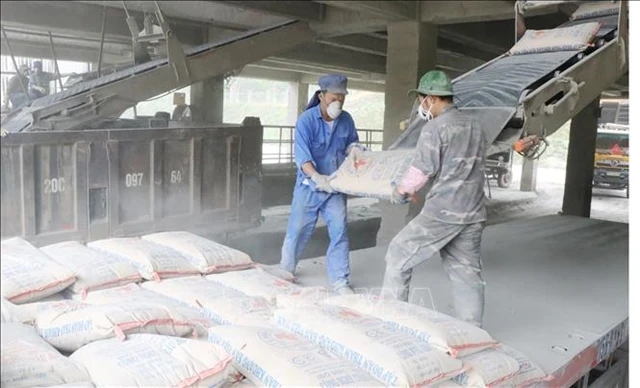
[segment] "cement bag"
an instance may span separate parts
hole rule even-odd
[[[269,303],[276,304],[276,296],[279,294],[290,294],[294,292],[299,291],[301,287],[268,273],[264,270],[260,268],[230,272],[206,276],[207,280],[216,282],[223,285],[241,292],[247,295],[252,296],[265,298]]]
[[[347,307],[363,314],[367,314],[385,321],[392,327],[401,330],[429,343],[438,349],[456,358],[474,353],[499,344],[486,331],[476,326],[430,309],[393,299],[383,299],[376,295],[359,294],[339,296],[327,299],[326,303],[338,306]]]
[[[316,306],[310,305],[299,309],[275,310],[274,315],[277,325],[302,336],[343,358],[350,360],[385,384],[396,386],[416,386],[427,385],[452,378],[463,371],[462,361],[452,358],[428,344],[402,331],[393,329],[390,325],[380,320],[343,307],[330,305]]]
[[[229,382],[230,376],[234,371],[231,365],[231,358],[217,346],[206,341],[202,341],[148,334],[133,334],[124,343],[114,339],[110,339],[94,342],[83,347],[69,357],[85,367],[95,385],[107,387],[138,387],[142,386],[159,387],[220,387]]]
[[[519,365],[519,370],[514,376],[500,383],[500,387],[525,387],[537,384],[543,382],[547,382],[552,380],[552,376],[548,376],[543,369],[532,361],[522,353],[504,344],[499,344],[495,350],[511,357],[518,361]]]
[[[519,362],[511,356],[493,349],[485,349],[485,350],[460,358],[467,370],[461,374],[453,378],[453,381],[463,386],[480,387],[495,387],[502,386],[502,382],[514,377],[518,372],[520,368]]]
[[[571,20],[581,20],[589,18],[599,17],[617,14],[619,12],[620,2],[604,1],[595,1],[593,2],[584,2],[571,16]]]
[[[81,366],[63,356],[39,336],[33,327],[12,323],[0,323],[1,333],[1,386],[14,388],[27,387],[47,387],[57,385],[85,385],[91,381],[88,375]]]
[[[153,305],[160,308],[164,308],[173,313],[183,316],[185,320],[193,324],[197,331],[197,338],[207,338],[207,329],[215,325],[214,321],[205,317],[199,309],[172,297],[160,294],[148,289],[140,287],[136,284],[130,284],[119,287],[91,292],[83,302],[96,305],[102,305],[117,304],[122,305],[128,303],[138,303],[148,305]],[[161,284],[165,281],[158,283],[156,284]],[[173,279],[168,279],[167,282]]]
[[[153,304],[133,303],[127,303],[119,305],[90,305],[64,312],[47,312],[39,314],[35,320],[35,325],[41,337],[57,349],[66,352],[72,352],[89,343],[105,339],[116,338],[123,341],[128,334],[139,333],[157,334],[180,337],[191,334],[195,328],[194,324],[190,322],[184,316]]]
[[[61,266],[22,238],[17,237],[1,241],[0,280],[2,297],[16,304],[26,303],[36,301],[56,293],[71,285],[76,280],[73,272]]]
[[[10,302],[3,298],[0,298],[1,316],[0,323],[28,323],[29,317],[24,314],[21,308],[23,306],[18,306]]]
[[[181,253],[189,262],[194,267],[204,274],[252,268],[255,264],[247,254],[237,250],[220,244],[188,232],[180,231],[174,232],[166,232],[147,235],[142,237],[143,240],[150,241],[157,244],[171,248]]]
[[[355,154],[350,155],[333,175],[330,184],[333,189],[342,193],[354,196],[376,198],[386,200],[390,199],[395,185],[401,180],[413,161],[413,150],[388,150],[375,152],[369,151],[359,151]],[[355,163],[351,155],[357,155]]]
[[[257,325],[269,322],[272,317],[272,308],[264,298],[252,297],[218,283],[199,277],[186,277],[182,278],[170,279],[160,282],[144,282],[142,287],[152,291],[178,300],[191,306],[199,308],[204,316],[221,325],[239,324],[248,325]]]
[[[59,264],[73,271],[76,277],[76,282],[69,288],[72,292],[86,296],[87,292],[111,287],[115,287],[126,284],[141,281],[142,279],[136,268],[128,261],[116,256],[110,256],[106,254],[86,247],[78,242],[71,241],[50,245],[40,248],[41,250]]]
[[[91,248],[125,260],[131,263],[138,271],[143,278],[149,280],[158,280],[166,278],[192,275],[199,274],[199,271],[190,264],[187,259],[178,252],[172,249],[147,241],[136,238],[113,238],[88,243],[87,246]]]
[[[302,307],[311,304],[320,304],[327,301],[327,299],[339,295],[325,287],[301,287],[301,288],[288,294],[278,294],[276,297],[276,307],[281,309]]]
[[[284,387],[307,386],[321,387],[340,386],[382,386],[373,377],[352,363],[327,351],[321,347],[297,335],[276,327],[226,326],[219,326],[209,330],[209,341],[223,348],[233,357],[235,368],[257,386]]]
[[[600,27],[600,23],[596,22],[590,22],[569,27],[559,28],[547,30],[527,30],[520,40],[509,50],[508,55],[518,55],[536,53],[564,51],[582,51],[589,47],[590,43],[596,35]]]
[[[51,312],[58,313],[63,313],[88,307],[87,304],[71,300],[61,300],[59,301],[42,301],[16,306],[16,316],[18,316],[22,323],[33,325],[37,317],[42,314]]]

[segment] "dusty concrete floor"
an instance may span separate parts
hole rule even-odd
[[[514,181],[509,189],[502,189],[492,186],[492,200],[488,202],[488,224],[492,225],[520,219],[527,219],[556,214],[561,210],[564,184],[564,169],[539,169],[537,193],[525,193],[519,191],[521,167],[514,166]],[[263,210],[264,222],[260,227],[248,231],[227,236],[226,244],[247,252],[255,261],[267,264],[277,263],[280,258],[280,251],[285,232],[289,214],[289,206],[279,206]],[[375,246],[377,233],[380,223],[380,210],[376,200],[360,198],[350,200],[348,214],[351,251]],[[629,223],[628,202],[624,191],[612,191],[595,189],[592,204],[592,218],[625,223]],[[304,258],[324,256],[328,242],[326,227],[320,218],[315,232],[304,253]]]

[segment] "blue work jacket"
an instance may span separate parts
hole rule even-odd
[[[354,122],[350,114],[344,110],[334,121],[334,131],[330,131],[329,125],[323,120],[319,104],[302,113],[296,124],[294,143],[294,156],[298,171],[296,185],[307,184],[310,180],[302,170],[302,166],[308,162],[312,162],[319,173],[323,175],[332,175],[346,158],[346,151],[349,145],[359,141]]]

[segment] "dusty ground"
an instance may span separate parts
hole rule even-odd
[[[539,168],[537,193],[519,192],[521,166],[514,166],[514,181],[509,189],[500,189],[492,184],[492,200],[488,202],[488,225],[497,224],[520,219],[528,219],[557,213],[561,211],[565,170]],[[250,254],[254,260],[263,263],[275,263],[279,261],[281,248],[289,215],[289,206],[279,206],[263,210],[264,222],[259,228],[228,236],[226,243]],[[360,198],[350,200],[348,214],[351,251],[372,247],[376,242],[376,234],[380,224],[381,213],[376,200]],[[624,191],[612,191],[595,189],[592,203],[592,218],[629,223],[628,202]],[[325,223],[320,219],[315,232],[304,253],[304,258],[324,256],[328,242]]]
[[[527,205],[523,211],[518,214],[518,217],[529,218],[537,215],[554,214],[561,210],[563,197],[564,187],[565,171],[561,169],[540,168],[538,172],[538,194],[535,201]],[[593,192],[591,218],[600,219],[609,221],[629,223],[629,214],[628,207],[629,201],[626,197],[625,191],[594,189]],[[508,191],[519,190],[521,167],[514,165],[514,182]],[[507,215],[503,215],[504,219],[506,219]]]

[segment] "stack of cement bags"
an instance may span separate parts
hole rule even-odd
[[[526,386],[546,380],[546,373],[520,353],[497,342],[485,331],[446,315],[411,304],[369,295],[338,296],[321,287],[302,287],[265,271],[243,253],[186,232],[167,232],[136,238],[108,239],[89,243],[65,242],[38,249],[20,238],[2,241],[2,386],[20,387],[79,386],[202,386],[227,387],[274,386],[421,386],[448,387]]]

